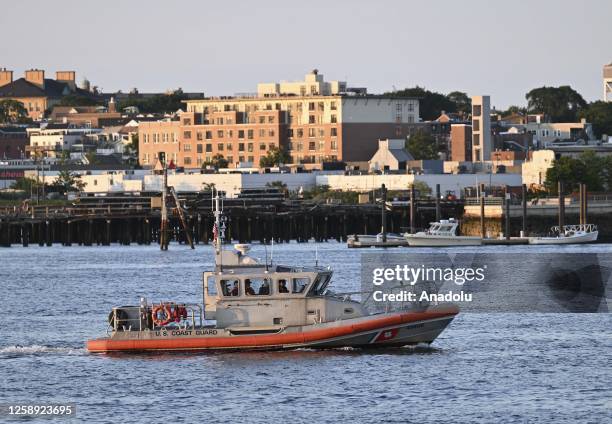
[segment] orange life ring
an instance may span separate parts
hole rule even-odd
[[[172,317],[170,310],[167,304],[159,304],[152,309],[152,316],[153,324],[159,326],[165,326],[171,321]],[[158,318],[159,313],[163,311],[164,318]]]

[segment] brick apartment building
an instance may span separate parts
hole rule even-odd
[[[378,138],[404,138],[419,120],[419,101],[413,98],[395,98],[367,95],[364,88],[351,93],[344,82],[325,82],[315,69],[303,82],[259,84],[257,95],[186,100],[186,110],[177,121],[165,121],[144,123],[139,126],[139,161],[142,166],[153,166],[161,158],[187,168],[198,168],[217,153],[223,155],[233,168],[240,163],[250,163],[255,167],[272,147],[284,149],[290,156],[292,163],[319,167],[323,162],[340,161],[368,161],[378,148]]]
[[[0,160],[9,159],[19,159],[25,156],[26,147],[28,144],[28,137],[25,128],[20,127],[0,126]]]

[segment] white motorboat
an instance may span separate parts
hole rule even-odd
[[[349,248],[368,247],[390,247],[407,246],[408,244],[406,238],[400,234],[388,233],[387,232],[385,240],[382,233],[375,235],[352,235],[347,238],[347,245]]]
[[[482,244],[482,238],[473,236],[462,236],[458,235],[459,222],[452,218],[448,220],[442,220],[430,223],[430,228],[426,231],[413,234],[406,233],[405,238],[410,246],[427,247],[462,246],[477,246]]]
[[[565,225],[562,232],[558,226],[551,227],[551,232],[554,236],[534,237],[529,237],[529,244],[540,245],[574,244],[579,244],[595,242],[597,240],[598,234],[597,226],[593,224],[586,224],[582,225]]]

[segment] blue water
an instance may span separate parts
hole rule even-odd
[[[232,353],[121,355],[109,356],[86,353],[84,340],[104,334],[107,313],[113,305],[137,304],[140,294],[152,300],[201,301],[201,272],[211,266],[211,248],[201,246],[194,251],[174,244],[167,253],[155,247],[15,247],[0,250],[0,279],[4,322],[0,329],[0,403],[22,401],[77,403],[77,422],[241,422],[249,423],[438,422],[473,423],[507,422],[604,423],[612,420],[612,314],[461,314],[432,346],[369,352],[357,350]],[[335,268],[334,287],[336,291],[359,290],[359,250],[346,249],[341,243],[318,244],[319,263]],[[314,244],[276,245],[273,257],[284,263],[315,263]],[[612,252],[611,244],[580,248],[601,253]],[[262,246],[254,246],[254,256],[265,256]],[[549,247],[538,247],[533,256],[536,262],[538,251],[551,251]],[[519,252],[534,246],[517,246],[509,248]]]

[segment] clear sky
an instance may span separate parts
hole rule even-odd
[[[492,96],[492,104],[498,107],[525,103],[524,95],[529,89],[545,85],[571,85],[590,101],[602,97],[601,66],[612,61],[612,0],[518,0],[502,2],[492,0],[396,1],[326,0],[290,1],[209,1],[29,0],[5,2],[0,13],[0,66],[16,71],[15,79],[30,67],[42,68],[52,75],[58,70],[76,70],[79,82],[84,76],[104,91],[129,90],[135,86],[142,92],[181,87],[187,91],[203,91],[208,95],[231,95],[235,93],[256,91],[257,82],[301,79],[310,69],[317,68],[329,79],[347,80],[350,86],[365,86],[374,93],[418,85],[444,93],[456,90]]]

